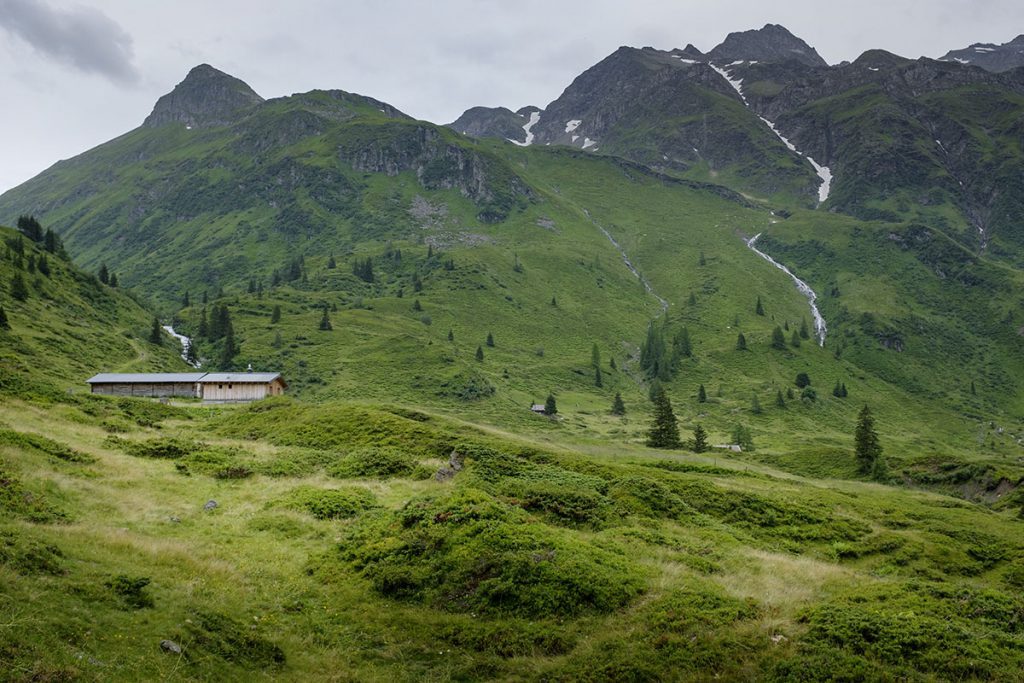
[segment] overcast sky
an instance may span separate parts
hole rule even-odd
[[[813,46],[830,63],[853,59],[866,49],[881,48],[909,57],[936,56],[974,42],[1005,42],[1024,32],[1024,3],[1019,0],[867,0],[832,2],[817,0],[593,0],[570,2],[555,0],[294,0],[280,3],[255,3],[250,0],[0,0],[0,192],[19,184],[63,158],[68,158],[139,126],[159,96],[171,90],[193,66],[205,62],[244,80],[265,98],[322,88],[338,88],[382,99],[413,116],[439,123],[450,122],[471,105],[544,106],[557,97],[575,76],[622,45],[668,49],[691,43],[706,52],[730,33],[779,22]]]

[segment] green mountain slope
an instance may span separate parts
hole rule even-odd
[[[188,366],[180,359],[181,347],[164,334],[160,344],[150,343],[153,316],[121,290],[101,283],[93,276],[78,269],[59,251],[47,251],[44,245],[26,239],[13,229],[0,228],[0,304],[5,312],[10,329],[0,329],[0,391],[9,392],[41,382],[62,387],[83,388],[85,380],[100,371],[186,371]],[[23,296],[17,296],[15,279],[23,284]],[[45,260],[45,273],[39,264]]]

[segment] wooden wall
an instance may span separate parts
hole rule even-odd
[[[91,393],[109,395],[160,398],[194,398],[198,396],[196,384],[190,382],[185,383],[97,383],[91,385]]]
[[[263,399],[267,396],[272,385],[267,383],[247,382],[219,383],[208,383],[202,383],[202,397],[204,401],[237,402],[245,402]]]

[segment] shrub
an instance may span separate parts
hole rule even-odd
[[[457,611],[491,612],[537,617],[547,615],[567,616],[587,612],[608,612],[623,606],[643,591],[644,575],[641,568],[607,542],[599,547],[569,531],[531,523],[526,512],[500,502],[480,490],[464,489],[443,497],[413,498],[402,510],[360,519],[341,543],[341,556],[371,581],[375,590],[388,597],[418,601],[434,607]]]
[[[290,492],[283,502],[284,507],[302,510],[319,519],[344,519],[352,517],[366,510],[377,507],[376,499],[371,492],[363,488],[321,489],[310,487],[300,487]]]
[[[60,575],[65,573],[63,562],[64,555],[60,549],[54,545],[42,543],[27,537],[22,533],[18,533],[11,531],[1,531],[0,536],[0,564],[6,565],[23,575],[34,575],[41,574]]]
[[[120,597],[126,606],[135,609],[149,608],[154,606],[153,598],[144,590],[152,581],[147,577],[133,577],[126,575],[117,575],[103,584],[113,591],[116,595]]]
[[[282,666],[286,660],[285,654],[280,647],[260,634],[249,624],[240,622],[222,614],[209,612],[195,614],[192,619],[186,622],[187,633],[177,637],[178,642],[191,642],[190,650],[205,652],[248,668],[258,669]]]
[[[342,478],[353,477],[379,477],[384,478],[411,474],[417,465],[417,461],[410,455],[396,448],[382,447],[366,447],[352,451],[328,471],[331,476]]]
[[[609,485],[608,496],[623,514],[634,514],[658,518],[675,518],[690,509],[683,500],[659,481],[641,476],[629,476],[613,480]]]

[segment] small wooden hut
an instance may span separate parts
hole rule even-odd
[[[258,400],[271,396],[281,395],[288,386],[279,373],[248,372],[236,373],[210,373],[202,376],[198,381],[200,388],[200,395],[205,402],[246,402]]]

